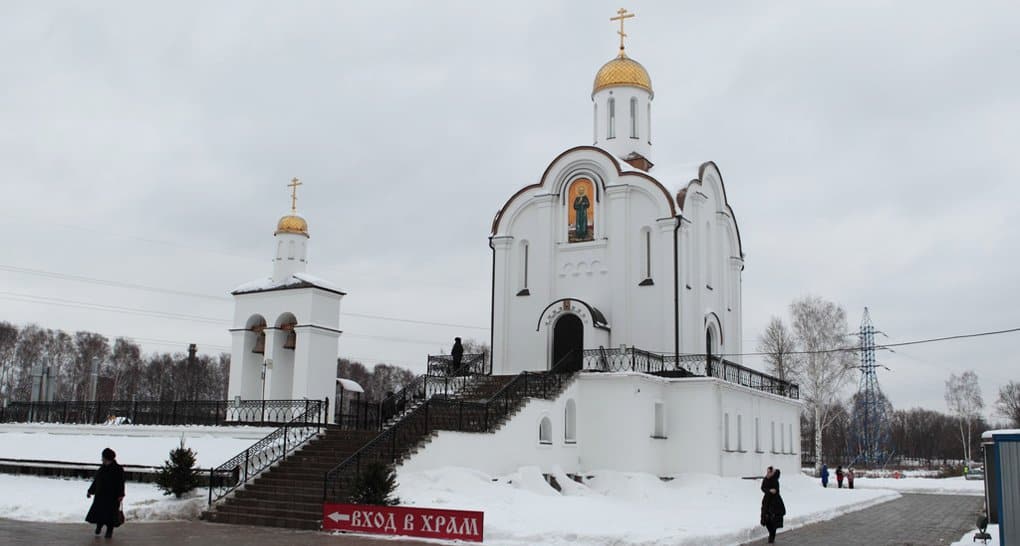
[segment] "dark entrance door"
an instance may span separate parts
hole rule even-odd
[[[713,355],[714,341],[712,328],[708,328],[706,331],[706,376],[713,376]]]
[[[554,328],[553,355],[551,365],[555,365],[570,354],[569,361],[564,363],[560,369],[564,371],[578,371],[582,368],[583,330],[582,321],[576,315],[566,314],[556,321]]]

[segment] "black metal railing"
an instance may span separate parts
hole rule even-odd
[[[491,369],[487,365],[486,355],[482,353],[476,354],[463,354],[459,365],[451,355],[428,355],[426,375],[435,376],[444,376],[455,375],[459,373],[470,373],[476,375],[487,375],[491,373]]]
[[[601,348],[583,350],[582,366],[584,370],[610,372],[631,371],[654,374],[690,376],[713,377],[754,389],[799,400],[799,386],[792,383],[726,360],[717,356],[660,354],[632,347],[618,348]]]
[[[294,451],[316,436],[326,426],[328,413],[329,400],[306,400],[305,410],[254,444],[217,467],[209,470],[209,501],[210,505],[240,487],[277,462],[286,458],[287,454]]]
[[[13,402],[0,410],[0,422],[37,422],[79,424],[100,424],[108,422],[123,422],[142,425],[235,425],[270,426],[286,423],[305,411],[307,400],[241,400],[183,401],[114,401]]]
[[[445,358],[450,358],[449,365],[454,361],[447,355],[429,356],[429,373],[417,377],[402,389],[380,402],[366,401],[355,399],[346,401],[338,410],[336,421],[338,425],[347,430],[382,430],[388,422],[412,409],[417,405],[435,396],[449,397],[459,392],[470,383],[470,378],[479,375],[488,375],[490,371],[484,354],[466,355],[461,366],[455,370],[445,367]]]
[[[425,400],[393,423],[367,444],[324,475],[323,497],[325,502],[345,502],[363,467],[372,461],[389,465],[394,464],[434,431],[441,430],[468,432],[492,432],[500,426],[531,397],[552,398],[562,392],[574,374],[567,372],[569,361],[566,357],[548,372],[522,372],[488,399],[482,402],[459,400],[436,396]]]

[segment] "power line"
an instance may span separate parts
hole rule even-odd
[[[889,343],[880,345],[875,345],[876,349],[890,349],[894,347],[923,344],[945,341],[989,336],[1020,332],[1020,328],[1005,329],[966,334],[962,334],[893,343]],[[849,352],[856,352],[861,349],[857,346],[852,346],[829,349],[806,351],[793,351],[785,352],[782,354],[795,355],[824,354],[828,353]],[[715,356],[768,356],[773,353],[759,352],[752,352],[750,353],[734,353],[720,354]],[[693,357],[702,353],[689,353]]]
[[[125,288],[174,295],[206,299],[224,303],[232,301],[231,297],[186,291],[91,277],[0,264],[0,270],[21,274],[34,275],[47,278],[87,283],[117,288]],[[488,330],[490,328],[481,326],[403,318],[380,315],[348,312],[340,312],[341,316],[406,323],[411,324],[436,326],[467,329]]]
[[[125,307],[69,300],[61,298],[53,298],[0,291],[0,299],[30,303],[43,303],[43,304],[127,314],[193,322],[199,322],[226,326],[230,325],[230,321],[212,317],[206,317],[202,316]],[[344,332],[344,336],[358,338],[404,343],[427,345],[442,345],[446,342],[434,340],[427,340]]]

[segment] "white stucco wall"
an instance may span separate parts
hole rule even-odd
[[[493,435],[440,431],[433,440],[400,467],[405,470],[423,470],[445,466],[467,466],[495,475],[509,473],[524,465],[537,465],[547,472],[556,464],[569,473],[583,473],[606,469],[641,472],[664,476],[688,472],[699,472],[730,476],[759,475],[768,464],[786,469],[800,468],[799,436],[792,440],[790,453],[771,453],[766,429],[761,431],[761,453],[754,451],[753,424],[756,417],[763,425],[774,420],[792,426],[794,435],[799,435],[800,402],[708,378],[667,379],[643,374],[611,374],[583,373],[554,401],[532,400],[508,423]],[[566,405],[569,399],[576,404],[577,426],[576,443],[567,443],[564,438]],[[546,415],[552,422],[552,444],[539,444],[539,421]],[[661,403],[665,419],[665,437],[655,437],[655,403]],[[731,449],[726,451],[724,441],[724,416],[731,415]],[[736,414],[744,422],[742,452],[736,449]]]

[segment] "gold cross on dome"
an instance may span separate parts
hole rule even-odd
[[[288,187],[290,187],[292,191],[292,212],[296,212],[296,195],[297,187],[304,184],[299,182],[299,178],[294,177]]]
[[[624,8],[620,8],[617,12],[618,16],[610,18],[610,21],[619,21],[620,27],[618,33],[620,37],[620,47],[621,53],[624,49],[624,39],[627,35],[624,31],[624,23],[626,19],[635,17],[635,13],[630,13]]]

